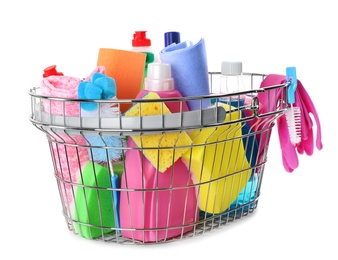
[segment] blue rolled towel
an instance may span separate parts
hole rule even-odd
[[[171,70],[175,88],[185,97],[208,95],[210,94],[209,85],[209,77],[205,42],[203,38],[195,44],[191,44],[188,46],[187,42],[183,42],[176,44],[174,43],[164,48],[160,53],[160,58],[161,62],[171,64]],[[201,108],[200,100],[195,101],[188,101],[187,104],[190,110],[196,110]],[[210,100],[205,98],[202,102],[202,108],[206,108],[210,106]]]

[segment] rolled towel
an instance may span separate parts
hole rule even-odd
[[[70,205],[73,201],[73,196],[74,192],[73,187],[73,183],[77,183],[79,178],[80,170],[89,161],[89,157],[86,139],[81,135],[70,135],[66,133],[59,133],[49,132],[49,138],[51,141],[51,150],[55,167],[55,171],[58,179],[61,195],[66,209],[70,209]],[[42,95],[48,97],[67,98],[78,99],[78,86],[81,82],[81,78],[59,75],[44,77],[40,85],[40,90]],[[75,101],[60,101],[45,99],[41,100],[45,112],[55,115],[64,116],[80,116],[80,103]],[[96,72],[104,72],[104,67],[96,67],[88,77],[90,77]]]
[[[171,66],[172,76],[175,82],[175,88],[185,97],[208,95],[210,94],[209,85],[209,78],[205,42],[203,38],[195,44],[190,43],[189,47],[186,41],[178,44],[172,44],[164,48],[160,53],[160,58],[161,62],[170,64]],[[190,110],[201,109],[200,99],[195,101],[187,101]],[[206,108],[210,106],[210,99],[206,99],[202,101],[202,108]]]
[[[79,181],[80,171],[89,160],[88,149],[84,146],[86,145],[86,141],[82,136],[78,135],[56,134],[50,133],[50,137],[57,142],[52,142],[51,146],[53,159],[55,164],[54,165],[58,182],[60,188],[60,192],[62,197],[64,206],[69,209],[73,201],[73,194],[74,194],[73,185]]]
[[[40,86],[41,95],[49,97],[68,98],[76,99],[78,96],[78,86],[82,79],[79,78],[68,76],[53,75],[43,79]],[[55,115],[66,116],[78,116],[80,112],[80,107],[78,102],[59,101],[44,99],[42,103],[43,105],[43,110],[48,113]]]
[[[85,81],[90,81],[95,73],[107,74],[106,73],[106,68],[103,66],[97,66],[92,72],[92,73],[85,78]]]

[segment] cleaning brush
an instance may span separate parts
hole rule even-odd
[[[290,84],[287,91],[289,107],[287,109],[285,114],[291,143],[295,146],[301,142],[301,111],[300,107],[297,107],[293,105],[295,102],[295,93],[297,86],[296,68],[294,67],[287,67],[286,72],[287,82],[290,82]]]

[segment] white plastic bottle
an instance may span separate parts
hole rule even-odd
[[[160,61],[159,57],[159,53],[158,53],[152,48],[150,39],[146,37],[146,31],[135,31],[132,42],[132,51],[141,52],[146,54],[146,61],[144,71],[144,75],[143,79],[147,76],[148,66],[148,64],[155,62],[159,62]],[[144,88],[144,84],[143,83],[141,89],[143,89]]]
[[[242,70],[242,62],[235,62],[223,61],[221,65],[221,69],[220,92],[223,94],[234,94],[228,97],[223,97],[219,99],[219,102],[228,104],[234,107],[243,107],[246,102],[246,94],[238,94],[244,91],[249,90],[244,83],[244,78]],[[246,154],[248,161],[252,167],[256,165],[257,154],[258,148],[258,144],[252,129],[250,127],[247,122],[242,122],[242,129],[243,139],[243,143]],[[241,110],[242,118],[245,118],[246,114],[245,113],[245,109]]]
[[[174,86],[174,80],[171,75],[171,68],[170,64],[160,63],[154,62],[148,65],[148,71],[147,75],[144,80],[144,88],[136,97],[136,99],[140,99],[149,92],[155,92],[162,98],[182,98],[181,94]],[[186,102],[167,102],[166,104],[169,109],[172,113],[176,113],[188,111],[189,109]]]
[[[235,62],[223,61],[221,65],[221,70],[220,89],[220,93],[225,94],[230,94],[245,91],[242,72],[242,62]],[[244,105],[245,95],[232,95],[234,96],[220,98],[220,102],[226,103],[238,107]]]
[[[132,42],[132,51],[147,53],[147,61],[149,55],[149,61],[153,60],[155,62],[159,62],[159,53],[158,53],[152,48],[151,41],[150,39],[146,37],[146,32],[148,31],[135,31]]]

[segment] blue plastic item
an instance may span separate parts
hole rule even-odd
[[[296,67],[287,67],[286,70],[286,81],[289,82],[290,82],[290,84],[287,91],[288,101],[289,104],[294,104],[295,102],[295,93],[297,86],[297,80],[296,71]]]
[[[118,175],[113,173],[113,174],[111,177],[113,192],[114,209],[116,220],[115,218],[115,222],[116,228],[120,228],[120,221],[119,212],[120,196],[120,192],[117,190],[115,190],[120,188],[119,182],[119,178]],[[118,229],[117,232],[119,234],[122,232]]]

